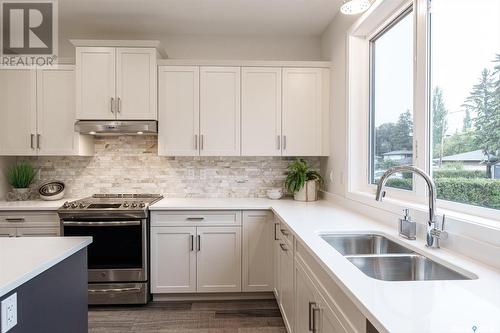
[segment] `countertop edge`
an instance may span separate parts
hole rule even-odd
[[[89,237],[84,237],[86,238],[76,244],[72,247],[66,250],[61,254],[46,261],[34,268],[29,272],[20,277],[13,281],[5,285],[0,288],[0,297],[4,296],[15,289],[56,265],[87,246],[92,243],[92,239]]]

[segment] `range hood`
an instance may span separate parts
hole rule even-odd
[[[99,121],[89,120],[80,120],[75,123],[75,131],[82,134],[99,135],[143,135],[141,134],[150,135],[156,135],[158,130],[157,121],[144,121],[138,120],[130,121],[108,120],[110,121],[103,120]]]

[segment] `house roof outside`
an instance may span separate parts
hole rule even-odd
[[[482,150],[474,150],[476,151],[472,151],[464,153],[446,156],[442,158],[443,163],[444,162],[479,162],[483,161],[487,159],[487,157],[483,152]]]
[[[400,155],[413,155],[413,151],[407,150],[395,150],[397,151],[393,151],[382,154],[383,156]]]

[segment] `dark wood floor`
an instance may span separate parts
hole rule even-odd
[[[287,333],[275,300],[244,300],[246,301],[188,302],[171,302],[151,303],[145,306],[135,307],[89,307],[89,332],[104,332],[108,333],[121,332],[136,332],[223,333]]]

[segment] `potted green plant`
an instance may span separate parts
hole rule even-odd
[[[318,191],[320,186],[323,182],[323,179],[319,172],[310,167],[305,159],[298,159],[289,164],[287,176],[285,180],[285,186],[289,193],[293,193],[295,201],[316,201],[318,198]]]
[[[31,164],[25,162],[21,162],[11,166],[8,170],[7,175],[8,183],[12,186],[14,194],[20,197],[26,196],[29,192],[29,187],[33,181],[36,175],[36,171]]]

